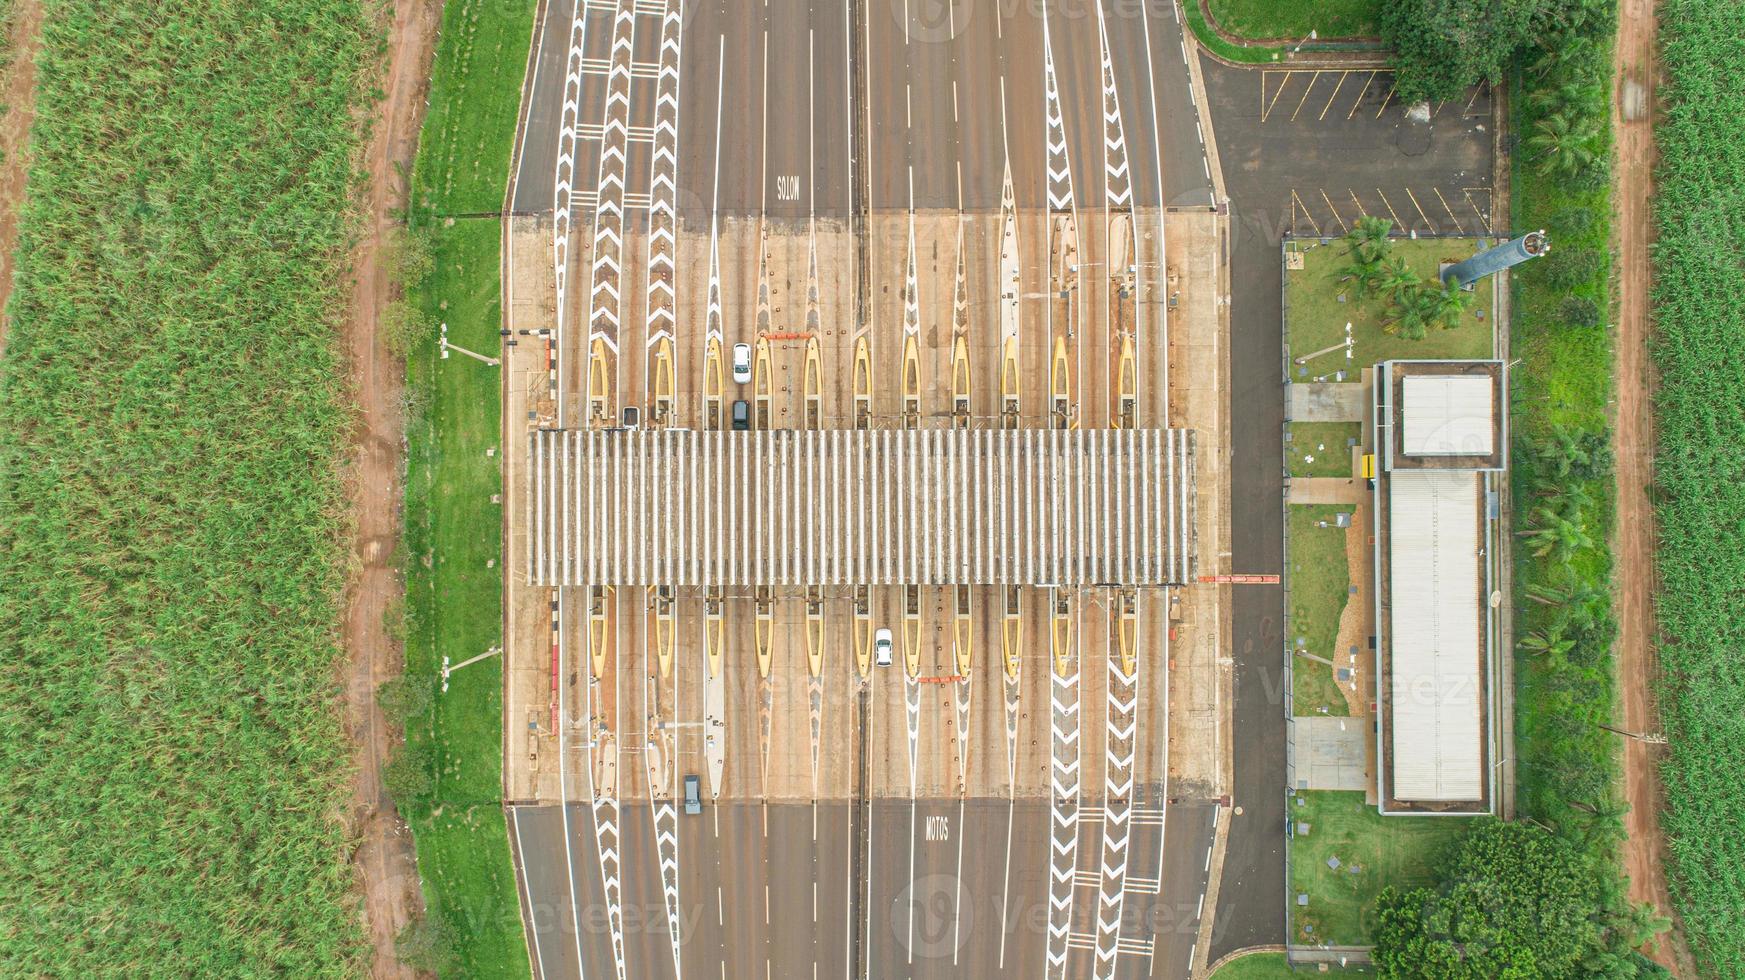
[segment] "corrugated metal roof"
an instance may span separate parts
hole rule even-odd
[[[1467,801],[1483,798],[1482,643],[1482,603],[1479,559],[1481,486],[1477,475],[1437,471],[1395,471],[1390,481],[1389,548],[1391,614],[1392,796],[1407,801]]]
[[[1485,376],[1409,375],[1402,379],[1402,452],[1407,455],[1437,455],[1490,456],[1493,451],[1494,408],[1493,381]]]

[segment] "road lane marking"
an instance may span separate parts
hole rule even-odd
[[[1313,74],[1305,88],[1304,92],[1293,112],[1290,118],[1290,122],[1295,122],[1297,117],[1301,110],[1319,77],[1320,72],[1317,70]]]
[[[1354,116],[1357,110],[1361,107],[1363,99],[1373,82],[1379,72],[1373,69],[1366,80],[1362,89],[1354,101],[1346,117],[1347,121],[1351,120]]]
[[[1433,223],[1429,219],[1409,187],[1408,186],[1405,190],[1415,209],[1432,235],[1436,234],[1436,229]]]
[[[1404,226],[1399,217],[1380,188],[1376,188],[1377,193],[1392,218],[1395,229],[1403,229]]]
[[[1292,72],[1286,72],[1280,73],[1263,71],[1261,82],[1261,97],[1262,101],[1261,122],[1266,122],[1281,95],[1287,86]],[[1265,97],[1265,80],[1267,75],[1280,74],[1284,76],[1280,81],[1279,86],[1275,91],[1271,100],[1267,101]]]
[[[1314,229],[1317,237],[1321,237],[1321,230],[1319,224],[1315,220],[1306,205],[1301,200],[1294,189],[1291,190],[1291,196],[1294,208],[1300,208],[1303,215],[1310,223]]]
[[[1323,121],[1327,112],[1331,107],[1350,72],[1349,70],[1341,71],[1338,81],[1334,90],[1327,101],[1317,119],[1317,121]]]
[[[1377,111],[1374,118],[1379,119],[1393,97],[1396,93],[1396,89],[1391,83],[1389,89],[1384,98],[1384,99]]]
[[[1432,189],[1451,221],[1459,232],[1464,232],[1464,227],[1449,205],[1445,197],[1443,196],[1438,187],[1433,186]]]
[[[1335,219],[1339,222],[1343,234],[1349,231],[1349,227],[1333,205],[1330,199],[1326,193],[1325,189],[1320,189],[1320,193]]]

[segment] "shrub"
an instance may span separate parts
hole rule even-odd
[[[396,299],[385,305],[378,318],[378,332],[386,349],[395,357],[403,358],[409,355],[418,344],[435,340],[435,322],[415,304],[405,299]]]
[[[1602,311],[1594,300],[1585,296],[1573,295],[1565,298],[1559,305],[1559,318],[1567,325],[1573,328],[1592,328],[1600,326],[1603,322]]]
[[[1554,247],[1557,237],[1581,235],[1590,229],[1594,222],[1594,213],[1592,209],[1582,206],[1562,207],[1549,218],[1548,227],[1553,237],[1554,249],[1551,255],[1546,257],[1547,261],[1559,254],[1559,250]]]
[[[1554,246],[1552,251],[1538,262],[1538,270],[1555,290],[1566,292],[1592,281],[1600,274],[1604,264],[1604,255],[1596,249],[1581,246],[1559,249]]]

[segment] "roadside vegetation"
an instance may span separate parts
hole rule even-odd
[[[1185,0],[1181,5],[1182,16],[1198,41],[1215,55],[1229,61],[1241,64],[1266,64],[1285,61],[1287,54],[1305,52],[1310,53],[1370,47],[1373,43],[1334,43],[1306,38],[1307,31],[1314,28],[1303,29],[1296,41],[1289,43],[1235,43],[1221,34],[1208,19],[1200,0]],[[1256,0],[1256,4],[1265,4],[1268,0]]]
[[[1260,40],[1296,39],[1306,37],[1313,31],[1322,39],[1378,36],[1382,3],[1378,0],[1321,0],[1312,4],[1297,0],[1209,0],[1210,9],[1219,26],[1229,33],[1241,37]]]
[[[51,0],[42,27],[29,199],[21,212],[8,350],[0,369],[0,678],[0,907],[0,958],[10,976],[349,977],[363,974],[368,960],[345,823],[351,793],[350,748],[335,682],[348,527],[342,477],[349,422],[339,330],[366,82],[381,41],[369,7],[351,0],[266,0],[244,5],[172,0],[143,5]]]
[[[480,214],[496,211],[502,206],[537,3],[526,0],[451,0],[445,6],[439,46],[433,65],[429,103],[413,175],[412,207],[418,213],[443,215]]]
[[[1436,858],[1434,881],[1417,887],[1390,886],[1375,900],[1374,960],[1381,976],[1403,980],[1493,980],[1497,978],[1622,978],[1670,975],[1630,949],[1650,936],[1654,927],[1643,912],[1606,904],[1605,882],[1592,874],[1592,861],[1576,843],[1531,822],[1507,823],[1481,817],[1464,837]]]
[[[1358,976],[1372,973],[1367,967],[1355,965],[1342,967],[1331,963],[1324,972],[1316,965],[1304,965],[1294,968],[1287,962],[1285,954],[1272,952],[1257,952],[1243,955],[1227,963],[1212,975],[1213,980],[1297,980],[1306,975]]]
[[[1612,344],[1608,326],[1570,324],[1561,313],[1568,298],[1584,298],[1611,314],[1611,226],[1609,102],[1613,8],[1608,0],[1592,0],[1586,19],[1522,53],[1513,110],[1517,133],[1566,128],[1593,134],[1581,148],[1582,166],[1573,170],[1569,153],[1542,152],[1527,140],[1516,155],[1512,180],[1515,228],[1548,230],[1553,254],[1522,267],[1513,277],[1512,353],[1520,362],[1512,372],[1511,465],[1515,526],[1516,747],[1518,811],[1583,844],[1617,892],[1616,847],[1622,836],[1616,736],[1599,726],[1611,723],[1615,707],[1612,646],[1616,631],[1610,607],[1611,558],[1606,542],[1613,511],[1609,416]]]
[[[1474,823],[1473,818],[1437,816],[1384,816],[1358,791],[1299,791],[1287,807],[1286,819],[1292,824],[1290,847],[1291,941],[1299,945],[1368,946],[1374,942],[1383,890],[1430,887],[1436,880],[1436,866]],[[1307,905],[1297,905],[1297,895],[1307,895]]]
[[[433,85],[412,182],[414,199],[407,230],[393,252],[394,273],[406,291],[383,325],[394,348],[406,358],[405,603],[398,628],[406,644],[405,673],[382,691],[382,705],[406,735],[386,774],[395,801],[413,828],[427,912],[398,942],[403,960],[445,976],[526,978],[529,968],[502,803],[502,658],[492,655],[452,672],[443,691],[442,669],[487,653],[502,644],[502,591],[500,429],[500,370],[456,353],[441,360],[437,340],[443,324],[452,343],[487,356],[499,356],[501,209],[535,4],[518,0],[456,0],[447,5],[433,72]]]
[[[1657,407],[1660,448],[1656,462],[1659,588],[1655,605],[1663,638],[1660,653],[1667,681],[1661,704],[1670,753],[1663,770],[1668,808],[1665,818],[1675,898],[1698,957],[1714,976],[1745,977],[1745,739],[1745,675],[1738,660],[1745,643],[1745,601],[1736,585],[1745,573],[1745,484],[1742,480],[1741,447],[1745,447],[1745,298],[1739,283],[1745,255],[1745,148],[1745,12],[1736,4],[1668,0],[1661,8],[1665,114],[1657,132],[1662,156],[1657,185],[1654,303],[1659,339],[1653,351],[1660,373]]]
[[[1512,164],[1513,224],[1517,230],[1545,228],[1552,243],[1552,255],[1528,264],[1513,275],[1511,477],[1513,503],[1517,814],[1554,834],[1579,859],[1588,919],[1605,924],[1588,955],[1602,957],[1611,976],[1664,976],[1662,969],[1629,950],[1663,925],[1630,906],[1618,859],[1623,830],[1617,735],[1607,730],[1617,711],[1609,533],[1614,516],[1610,414],[1612,363],[1610,124],[1612,40],[1617,15],[1613,0],[1559,0],[1539,6],[1534,40],[1514,54],[1516,84],[1512,100],[1513,128],[1522,136]],[[1498,865],[1499,881],[1527,881]],[[1525,858],[1527,851],[1502,849],[1499,863],[1510,854]]]

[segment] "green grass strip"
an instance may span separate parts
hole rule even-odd
[[[452,673],[445,693],[437,680],[444,659],[456,665],[502,643],[502,504],[491,499],[502,492],[499,445],[501,371],[460,355],[439,359],[433,335],[413,345],[408,361],[406,536],[407,547],[406,668],[401,690],[407,741],[395,761],[403,809],[413,826],[427,907],[425,963],[445,976],[525,978],[530,972],[502,804],[502,660],[492,656]],[[442,36],[433,70],[432,95],[413,178],[413,225],[431,253],[431,272],[407,297],[432,324],[447,323],[449,339],[462,347],[492,356],[500,352],[501,225],[496,218],[448,219],[447,214],[497,211],[503,199],[535,4],[529,0],[453,0],[445,8]]]
[[[339,608],[349,557],[341,472],[350,424],[338,335],[366,75],[381,44],[370,8],[351,0],[165,0],[150,4],[47,0],[39,55],[30,196],[21,216],[10,338],[0,381],[0,695],[0,959],[8,976],[351,977],[368,961],[345,827],[352,757],[336,686]]]
[[[493,212],[502,207],[536,5],[532,0],[451,0],[445,6],[440,43],[432,69],[431,94],[412,182],[412,204],[415,211],[445,215]]]
[[[1373,37],[1379,35],[1379,0],[1319,0],[1310,4],[1297,0],[1211,0],[1211,11],[1223,30],[1240,37],[1262,40],[1307,37],[1313,30],[1321,38]]]

